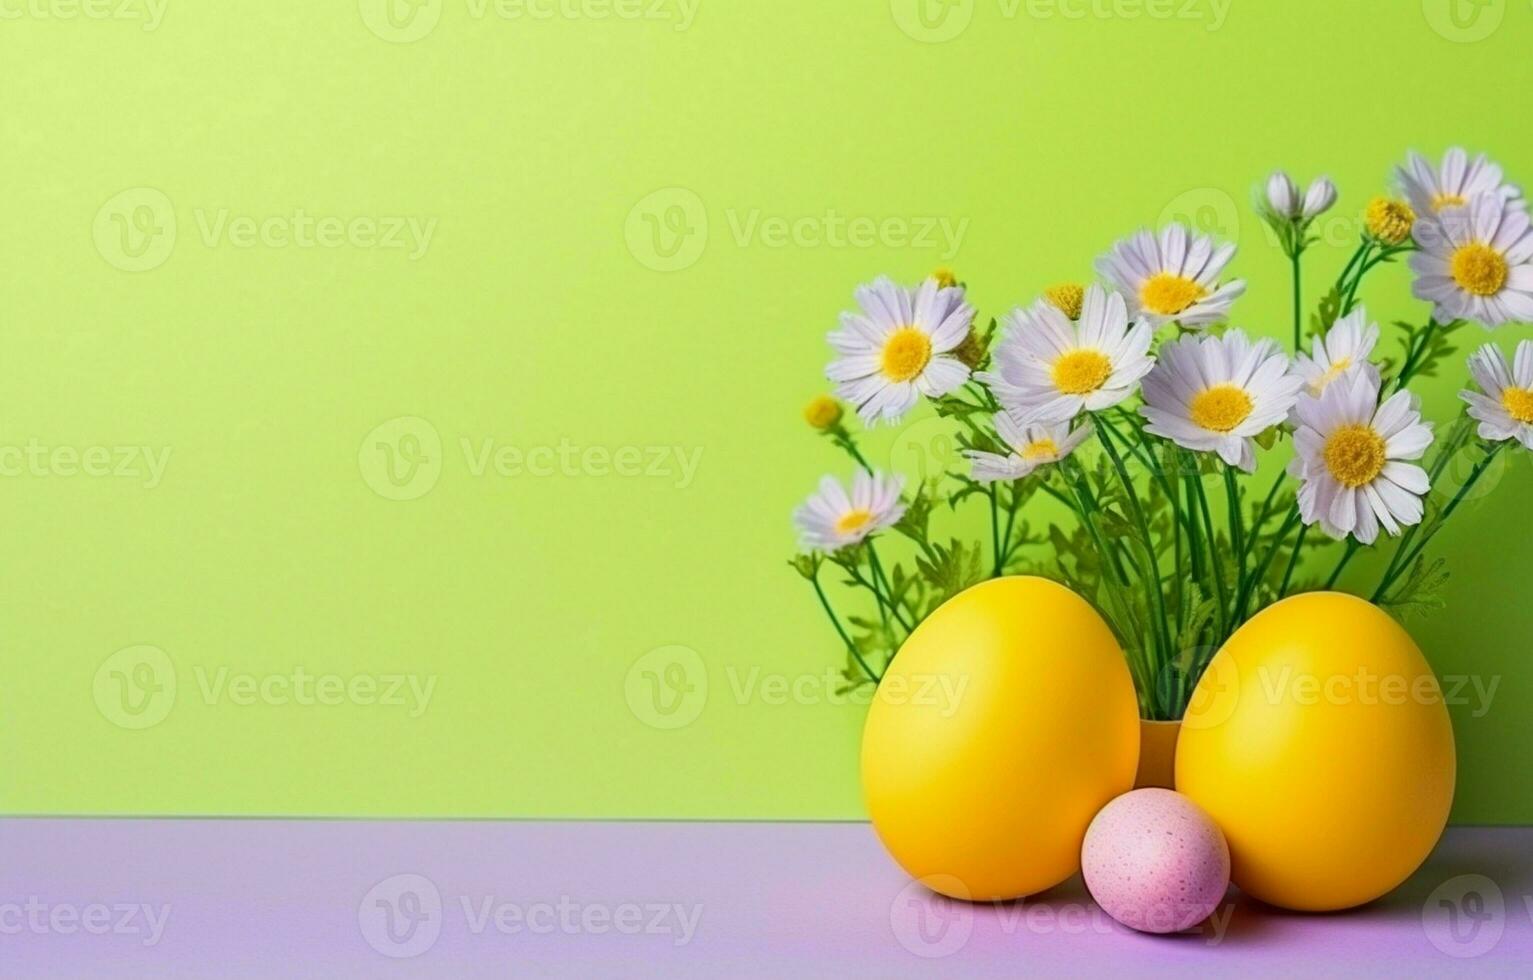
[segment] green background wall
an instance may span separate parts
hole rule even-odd
[[[0,599],[0,811],[18,813],[844,818],[860,816],[855,764],[861,707],[830,701],[826,673],[840,658],[810,593],[783,563],[794,545],[788,514],[824,470],[846,468],[798,419],[828,355],[822,338],[858,283],[884,272],[913,281],[941,263],[957,266],[987,316],[1028,300],[1050,281],[1087,276],[1093,257],[1134,227],[1185,214],[1241,244],[1235,267],[1252,284],[1237,321],[1281,338],[1288,322],[1284,259],[1246,207],[1251,186],[1275,166],[1334,176],[1343,194],[1309,260],[1317,282],[1348,255],[1359,210],[1407,149],[1484,148],[1519,178],[1533,181],[1533,138],[1526,122],[1530,4],[1444,1],[974,0],[922,21],[912,0],[513,3],[446,0],[390,20],[382,3],[7,3],[0,25],[0,143],[8,177],[0,191],[0,448],[6,560]],[[1491,497],[1466,510],[1438,541],[1455,562],[1448,612],[1414,628],[1440,672],[1498,681],[1489,711],[1455,708],[1462,772],[1457,821],[1533,821],[1533,771],[1511,762],[1533,734],[1533,664],[1527,662],[1530,462],[1520,453]],[[1381,320],[1422,315],[1401,268],[1376,275],[1364,293]],[[873,442],[873,451],[906,467],[941,429],[924,414]],[[1423,388],[1432,415],[1454,412],[1455,375]],[[866,241],[836,222],[874,219]]]

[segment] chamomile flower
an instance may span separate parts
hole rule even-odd
[[[1460,396],[1468,405],[1468,414],[1480,423],[1477,430],[1480,437],[1492,441],[1515,439],[1526,448],[1533,449],[1533,341],[1523,340],[1517,346],[1513,363],[1509,366],[1499,347],[1488,343],[1469,357],[1469,370],[1480,391],[1466,390],[1460,392]]]
[[[980,482],[1016,480],[1027,476],[1040,466],[1058,462],[1076,449],[1093,431],[1088,422],[1072,429],[1068,421],[1050,425],[1036,424],[1020,425],[1005,412],[995,414],[993,421],[998,435],[1012,451],[1007,456],[970,449],[964,452],[973,465],[973,479]]]
[[[1288,417],[1304,380],[1290,371],[1289,358],[1269,339],[1253,342],[1237,329],[1221,336],[1188,336],[1162,345],[1155,367],[1144,379],[1142,415],[1148,420],[1147,431],[1167,438],[1187,449],[1217,453],[1225,462],[1249,472],[1255,471],[1254,437]]]
[[[898,522],[907,509],[900,499],[904,478],[899,475],[889,476],[859,468],[853,476],[850,492],[832,476],[822,478],[818,491],[812,495],[794,512],[793,519],[799,530],[803,550],[820,550],[830,553],[861,542],[869,536]]]
[[[1422,422],[1413,394],[1401,390],[1379,405],[1379,382],[1365,373],[1354,373],[1327,387],[1319,398],[1302,398],[1299,405],[1300,424],[1295,433],[1296,455],[1289,472],[1302,480],[1298,495],[1301,519],[1308,525],[1318,523],[1327,534],[1340,540],[1350,534],[1365,545],[1376,540],[1381,525],[1393,536],[1403,527],[1419,523],[1423,513],[1422,498],[1429,488],[1428,473],[1410,461],[1421,458],[1432,441],[1432,424]]]
[[[1244,292],[1245,283],[1238,279],[1219,284],[1219,277],[1236,250],[1232,243],[1216,247],[1211,237],[1193,234],[1183,225],[1173,224],[1163,228],[1158,237],[1145,229],[1116,243],[1109,253],[1097,259],[1096,268],[1123,292],[1134,315],[1147,317],[1156,326],[1174,320],[1187,327],[1201,327],[1226,319],[1231,303]]]
[[[1416,277],[1412,287],[1415,297],[1433,302],[1437,320],[1472,319],[1491,328],[1509,322],[1533,322],[1533,232],[1524,203],[1484,193],[1470,201],[1467,208],[1454,208],[1439,215],[1424,215],[1416,222],[1413,234],[1419,249],[1410,256],[1410,265]]]
[[[1455,147],[1448,150],[1440,166],[1434,167],[1418,153],[1409,153],[1405,165],[1396,169],[1399,182],[1416,214],[1425,216],[1468,205],[1476,197],[1483,194],[1492,194],[1503,201],[1521,198],[1520,188],[1502,182],[1502,168],[1480,153],[1471,161],[1463,148]]]
[[[826,367],[827,378],[838,383],[837,396],[855,406],[864,423],[895,422],[915,406],[920,396],[941,397],[966,383],[971,370],[954,353],[969,334],[974,312],[959,286],[940,286],[936,278],[930,278],[914,289],[899,286],[883,276],[871,284],[857,288],[855,295],[862,312],[841,314],[841,329],[829,334],[829,342],[840,356]]]
[[[1016,310],[1007,317],[1007,333],[994,352],[995,371],[977,376],[992,388],[1002,406],[1019,424],[1063,422],[1082,412],[1105,409],[1131,396],[1135,385],[1154,365],[1148,354],[1153,329],[1143,320],[1130,324],[1124,297],[1093,284],[1085,292],[1079,319],[1074,321],[1052,303],[1042,299],[1026,310]]]
[[[1330,383],[1355,369],[1369,373],[1377,383],[1379,376],[1378,369],[1369,360],[1381,334],[1377,324],[1369,322],[1364,308],[1360,306],[1351,313],[1337,320],[1322,338],[1317,336],[1313,342],[1313,354],[1307,354],[1301,351],[1295,356],[1294,369],[1304,380],[1304,392],[1313,397],[1318,397]]]

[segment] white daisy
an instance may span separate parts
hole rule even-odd
[[[840,356],[826,367],[826,377],[839,383],[836,394],[853,405],[866,425],[882,420],[895,423],[916,404],[920,396],[939,397],[959,388],[969,379],[970,369],[952,353],[968,335],[975,310],[965,302],[964,289],[956,286],[943,287],[932,277],[914,289],[899,286],[884,276],[872,283],[858,288],[854,294],[863,312],[841,314],[841,329],[830,334],[828,340]]]
[[[1380,329],[1376,323],[1369,322],[1364,308],[1360,306],[1351,313],[1335,321],[1324,337],[1315,337],[1313,343],[1313,355],[1301,351],[1295,356],[1294,369],[1305,381],[1304,390],[1309,396],[1318,397],[1330,383],[1354,369],[1369,373],[1377,382],[1379,370],[1368,360],[1380,337]]]
[[[1251,473],[1255,468],[1254,437],[1286,418],[1304,382],[1300,376],[1290,372],[1289,358],[1269,339],[1253,342],[1237,329],[1222,336],[1186,336],[1161,347],[1155,368],[1144,378],[1142,415],[1149,421],[1145,431],[1168,438],[1184,448],[1217,453],[1225,462]]]
[[[1479,153],[1471,162],[1463,148],[1455,147],[1448,150],[1440,167],[1435,168],[1418,153],[1410,152],[1405,165],[1396,169],[1401,187],[1416,213],[1425,216],[1464,206],[1481,194],[1495,194],[1499,199],[1514,200],[1521,197],[1520,188],[1502,182],[1502,168]]]
[[[1006,455],[966,449],[965,454],[973,463],[973,479],[980,482],[990,482],[1019,479],[1027,476],[1040,466],[1057,462],[1070,454],[1092,433],[1092,427],[1088,422],[1071,429],[1069,421],[1048,425],[1038,424],[1020,425],[1003,411],[995,415],[993,421],[998,434],[1012,452]]]
[[[1124,297],[1093,284],[1085,291],[1079,319],[1074,321],[1052,303],[1040,300],[1027,310],[1017,309],[1007,316],[1007,332],[994,351],[995,370],[977,376],[992,388],[1001,404],[1019,424],[1065,422],[1083,411],[1095,411],[1115,405],[1131,395],[1135,385],[1154,365],[1147,353],[1154,335],[1151,326],[1143,320],[1130,324]]]
[[[1353,373],[1327,388],[1319,398],[1304,398],[1299,405],[1300,424],[1294,436],[1297,454],[1288,471],[1302,480],[1298,496],[1301,517],[1307,525],[1318,523],[1328,535],[1340,539],[1351,533],[1364,545],[1375,541],[1381,524],[1392,535],[1422,519],[1422,498],[1429,488],[1428,474],[1419,466],[1404,461],[1420,459],[1432,441],[1432,424],[1423,423],[1411,392],[1399,391],[1379,405],[1379,382],[1365,373]]]
[[[831,552],[859,543],[871,535],[898,522],[907,508],[900,499],[904,476],[873,473],[858,468],[853,477],[850,493],[832,476],[822,478],[818,491],[795,510],[793,518],[800,531],[804,550],[820,550]]]
[[[1435,303],[1434,315],[1440,322],[1470,318],[1491,328],[1508,322],[1533,322],[1533,233],[1523,202],[1506,200],[1494,195],[1481,195],[1472,199],[1467,208],[1454,208],[1439,214],[1419,217],[1412,232],[1419,249],[1410,256],[1410,265],[1416,276],[1412,289],[1414,296]]]
[[[1125,294],[1133,314],[1146,316],[1157,326],[1173,319],[1186,327],[1200,327],[1226,319],[1231,303],[1244,292],[1245,283],[1237,279],[1218,285],[1218,277],[1236,251],[1233,243],[1216,247],[1211,237],[1192,234],[1184,225],[1172,224],[1163,229],[1158,238],[1146,229],[1116,243],[1109,253],[1097,259],[1096,268]]]
[[[1526,448],[1533,449],[1533,341],[1523,340],[1517,345],[1513,364],[1509,366],[1500,349],[1489,343],[1470,356],[1468,364],[1470,372],[1480,391],[1466,390],[1460,392],[1460,396],[1468,405],[1468,414],[1479,422],[1478,435],[1492,441],[1515,439]]]

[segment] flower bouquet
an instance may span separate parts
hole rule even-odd
[[[825,371],[835,390],[810,402],[805,420],[856,464],[849,486],[829,475],[794,514],[803,550],[790,562],[811,586],[845,653],[848,685],[876,685],[910,633],[944,601],[985,579],[1024,573],[1060,580],[1097,607],[1125,651],[1143,719],[1179,719],[1213,654],[1255,613],[1291,594],[1334,586],[1360,548],[1385,551],[1384,571],[1362,595],[1397,615],[1438,605],[1446,564],[1425,549],[1513,441],[1533,449],[1533,342],[1522,341],[1511,360],[1492,342],[1470,354],[1463,411],[1442,430],[1424,418],[1410,383],[1440,370],[1467,326],[1533,321],[1533,239],[1526,203],[1493,162],[1454,149],[1435,167],[1415,153],[1395,172],[1399,196],[1372,199],[1352,258],[1323,282],[1313,309],[1303,306],[1305,261],[1314,221],[1338,199],[1331,181],[1318,178],[1302,193],[1288,176],[1277,172],[1257,191],[1256,209],[1290,260],[1293,352],[1229,324],[1247,284],[1227,273],[1236,248],[1176,224],[1119,240],[1095,263],[1100,282],[1053,285],[1034,302],[981,326],[957,276],[944,268],[913,288],[882,278],[855,290],[857,305],[827,337],[836,355]],[[863,426],[899,423],[924,399],[953,426],[964,463],[913,483],[870,466],[842,407],[850,406]],[[1364,307],[1364,284],[1403,259],[1414,276],[1413,295],[1428,305],[1419,319],[1393,324],[1397,353],[1381,356],[1381,329]],[[976,506],[988,514],[988,541],[938,535],[936,518]],[[1256,480],[1262,455],[1288,451],[1292,459],[1269,480]]]

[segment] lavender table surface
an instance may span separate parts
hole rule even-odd
[[[1360,910],[1334,915],[1289,915],[1231,894],[1212,922],[1184,935],[1151,938],[1118,927],[1090,902],[1078,878],[1038,897],[1002,905],[969,906],[940,899],[906,879],[864,824],[440,822],[228,820],[80,820],[15,818],[0,820],[0,977],[284,977],[729,976],[733,977],[1076,976],[1409,976],[1533,976],[1533,828],[1452,829],[1426,866],[1391,896]]]

